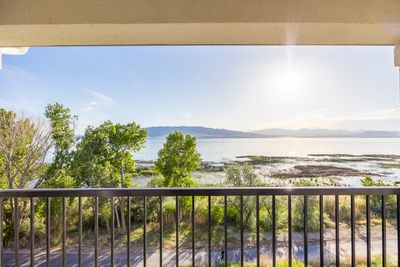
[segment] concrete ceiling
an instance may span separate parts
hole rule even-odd
[[[155,45],[208,44],[266,44],[270,45],[283,44],[316,45],[392,45],[400,43],[400,0],[221,0],[45,0],[0,0],[0,46],[38,46],[61,45]]]

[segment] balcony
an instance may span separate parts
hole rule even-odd
[[[370,266],[380,260],[383,267],[398,263],[400,204],[400,188],[392,187],[336,188],[318,187],[296,188],[213,188],[141,189],[70,189],[0,190],[0,220],[1,266],[134,266],[138,265],[145,266],[225,266],[229,264],[263,266],[292,266],[301,263],[307,266],[357,266],[365,256],[366,265]],[[45,212],[44,232],[45,240],[35,238],[37,228],[34,215],[38,205],[43,205]],[[99,202],[111,208],[109,229],[105,229],[103,220],[99,220]],[[14,214],[13,224],[7,221],[4,206],[13,203]],[[14,240],[6,244],[4,238],[4,229],[12,227]],[[235,206],[239,212],[238,223],[228,216],[228,211]],[[173,219],[166,215],[166,200],[174,204]],[[250,209],[256,226],[252,229],[245,220]],[[126,232],[116,231],[116,225],[126,219]],[[27,216],[30,223],[26,230],[19,222],[22,216]],[[222,221],[212,219],[212,213],[222,211]],[[201,218],[199,211],[202,207],[206,210],[207,218]],[[127,211],[123,216],[115,209],[117,205]],[[132,240],[138,236],[132,233],[141,230],[139,241]],[[22,231],[29,232],[29,239],[22,238]],[[270,213],[262,215],[260,211],[265,211],[265,204]],[[343,203],[349,203],[350,210],[345,210]],[[174,244],[164,244],[168,240],[174,240]],[[142,209],[133,209],[133,205],[139,205]],[[301,225],[295,225],[300,217]],[[347,222],[344,214],[350,215]],[[180,207],[184,202],[188,207]],[[277,225],[286,225],[285,229]],[[166,228],[174,230],[166,232]]]

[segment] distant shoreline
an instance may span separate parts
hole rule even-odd
[[[149,137],[152,138],[164,137],[175,131],[179,131],[185,134],[190,134],[200,139],[221,138],[269,138],[400,138],[400,131],[372,130],[362,130],[354,131],[339,129],[308,129],[308,128],[292,130],[287,129],[273,128],[254,131],[241,131],[218,128],[210,128],[199,126],[157,126],[155,127],[150,127],[146,128]]]

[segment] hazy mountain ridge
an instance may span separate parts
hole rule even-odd
[[[155,127],[150,127],[146,128],[148,132],[149,137],[161,137],[166,136],[172,132],[177,131],[183,132],[185,134],[190,134],[195,136],[198,138],[273,138],[286,137],[309,138],[400,138],[400,132],[392,131],[352,131],[340,129],[310,129],[306,128],[293,130],[276,128],[265,129],[248,132],[216,128],[210,128],[198,126],[157,126]]]
[[[195,136],[198,138],[263,138],[266,136],[261,134],[255,133],[238,131],[223,129],[210,128],[198,126],[158,126],[156,127],[150,127],[146,128],[148,132],[148,137],[160,137],[165,136],[175,131],[179,131],[185,134],[190,134]]]
[[[371,131],[373,130],[365,131],[352,131],[340,129],[311,129],[305,128],[301,129],[291,130],[276,128],[267,129],[252,131],[252,133],[262,134],[267,136],[286,137],[292,137],[315,138],[378,138],[382,137],[389,138],[396,138],[400,137],[400,132],[394,131]]]

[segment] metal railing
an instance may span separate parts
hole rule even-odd
[[[19,266],[19,227],[18,202],[21,198],[29,200],[30,206],[29,214],[30,224],[30,265],[35,266],[34,219],[34,199],[39,198],[45,200],[46,242],[46,266],[50,265],[51,255],[50,214],[50,198],[62,198],[62,243],[61,247],[62,255],[62,265],[66,266],[67,262],[66,247],[66,225],[67,221],[66,210],[66,198],[78,198],[78,227],[79,231],[78,248],[78,266],[82,266],[82,197],[94,198],[94,265],[99,266],[99,248],[99,198],[106,198],[110,199],[111,210],[114,211],[114,198],[123,197],[127,198],[127,217],[131,218],[131,200],[134,196],[143,198],[143,263],[146,267],[147,253],[147,213],[149,197],[158,197],[160,216],[159,225],[160,229],[159,264],[163,266],[163,203],[164,197],[175,197],[175,204],[176,266],[179,266],[179,199],[184,196],[191,197],[191,215],[192,245],[192,265],[196,266],[195,255],[195,196],[202,196],[207,197],[208,209],[208,265],[211,266],[212,243],[211,226],[211,197],[223,197],[224,254],[223,262],[227,267],[228,261],[227,253],[229,249],[227,239],[227,221],[228,197],[235,196],[239,198],[240,208],[240,265],[244,265],[244,236],[243,213],[243,197],[254,196],[256,200],[256,265],[260,266],[260,257],[262,253],[260,249],[260,197],[269,195],[272,199],[272,265],[277,266],[276,196],[283,197],[287,200],[287,207],[288,215],[287,219],[288,229],[287,233],[288,247],[288,266],[292,266],[293,261],[292,204],[292,196],[300,196],[303,200],[304,205],[303,212],[303,259],[305,267],[309,265],[308,252],[308,202],[310,195],[319,198],[319,266],[324,266],[324,196],[331,196],[335,197],[335,228],[336,266],[340,265],[339,208],[339,196],[349,196],[351,201],[350,205],[351,259],[351,266],[356,266],[355,231],[355,196],[365,196],[367,266],[371,266],[371,197],[379,197],[381,202],[382,266],[386,266],[387,262],[386,247],[386,197],[392,195],[396,197],[397,245],[398,264],[400,261],[400,233],[399,229],[400,221],[400,187],[363,187],[359,188],[327,187],[260,188],[203,188],[129,189],[47,189],[25,190],[0,190],[0,261],[4,267],[3,228],[3,205],[5,199],[14,199],[14,265]],[[111,212],[110,251],[110,265],[114,266],[114,212]],[[131,261],[131,241],[130,236],[131,220],[127,219],[126,258],[128,267]]]

